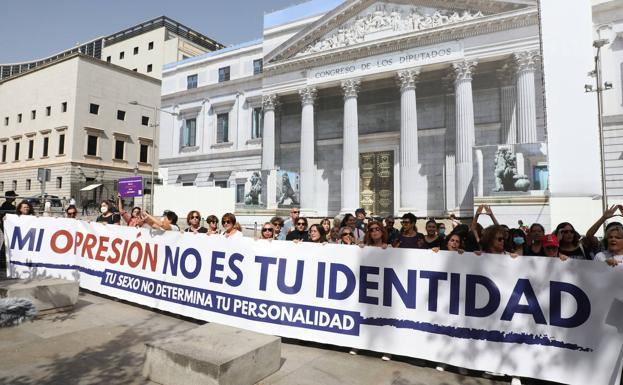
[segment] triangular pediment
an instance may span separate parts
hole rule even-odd
[[[328,13],[273,50],[265,59],[266,64],[294,58],[301,58],[322,52],[327,52],[346,47],[362,45],[395,36],[432,30],[452,25],[459,25],[499,13],[535,6],[536,0],[394,0],[390,2],[374,0],[365,1],[349,0]]]

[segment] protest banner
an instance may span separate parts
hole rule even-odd
[[[194,318],[275,335],[414,357],[474,369],[580,385],[614,383],[619,371],[622,352],[623,290],[623,267],[611,268],[604,263],[537,257],[512,257],[505,255],[481,255],[413,250],[255,240],[247,238],[232,240],[217,235],[165,232],[63,219],[8,215],[5,224],[10,276],[24,278],[46,276],[79,279],[81,287],[118,298]]]

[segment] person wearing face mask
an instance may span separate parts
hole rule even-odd
[[[121,218],[119,214],[113,212],[112,207],[113,207],[112,203],[107,200],[103,200],[100,205],[100,215],[96,218],[96,222],[101,223],[109,224],[113,224],[120,225]]]
[[[510,230],[510,252],[514,254],[520,255],[524,255],[524,249],[526,241],[526,236],[523,230],[515,228]]]

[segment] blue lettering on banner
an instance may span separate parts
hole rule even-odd
[[[102,285],[142,295],[204,310],[255,321],[318,330],[335,333],[358,336],[361,318],[360,313],[326,308],[251,298],[166,282],[112,270],[105,270],[101,281]]]

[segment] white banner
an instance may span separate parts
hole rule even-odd
[[[245,239],[228,240],[220,236],[171,232],[162,232],[66,219],[8,215],[5,224],[10,276],[22,278],[45,276],[79,279],[81,287],[115,297],[194,318],[269,334],[415,357],[477,370],[483,370],[572,384],[613,384],[617,376],[622,354],[623,300],[623,267],[611,268],[604,263],[531,257],[513,259],[508,256],[462,254],[430,251],[300,243]]]

